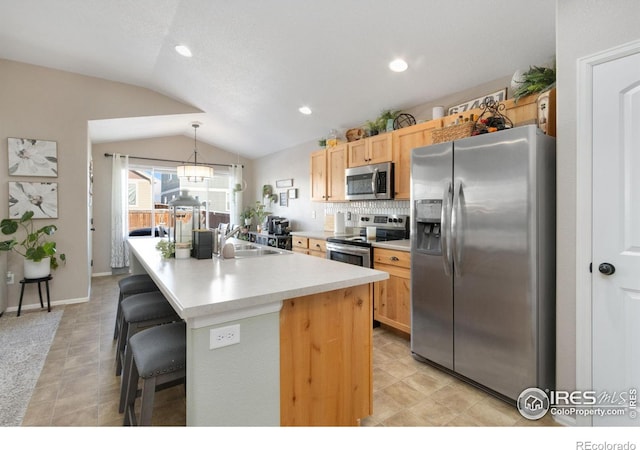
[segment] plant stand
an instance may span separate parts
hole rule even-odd
[[[21,286],[21,290],[18,308],[17,315],[19,317],[21,313],[21,308],[22,304],[25,285],[27,284],[38,283],[38,291],[41,308],[44,308],[41,287],[41,283],[44,282],[46,287],[47,302],[47,306],[48,312],[51,312],[50,300],[49,285],[49,281],[53,276],[49,275],[41,278],[25,278],[20,281]]]

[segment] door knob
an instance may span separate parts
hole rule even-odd
[[[609,263],[601,263],[598,268],[599,272],[605,275],[612,275],[615,271],[615,266]]]

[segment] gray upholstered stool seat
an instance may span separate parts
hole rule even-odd
[[[122,312],[122,317],[117,344],[116,365],[116,376],[121,374],[124,361],[126,347],[130,338],[139,331],[145,328],[156,325],[164,324],[181,320],[176,312],[160,291],[154,291],[130,296],[124,299],[121,304]]]
[[[177,322],[171,324],[161,325],[144,330],[131,337],[127,351],[127,371],[123,377],[124,384],[121,392],[120,409],[125,413],[124,425],[151,425],[154,397],[157,390],[185,382],[186,370],[186,326],[184,322]],[[135,407],[135,402],[139,392],[138,384],[142,378],[140,420],[136,420]]]
[[[118,281],[119,289],[119,297],[116,316],[116,320],[114,330],[114,339],[117,339],[119,330],[121,326],[121,303],[124,298],[128,296],[147,292],[158,291],[158,287],[148,274],[134,274],[121,279]]]

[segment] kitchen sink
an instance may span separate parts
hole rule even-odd
[[[259,247],[251,244],[245,245],[240,244],[235,246],[236,250],[235,258],[253,258],[257,256],[276,255],[283,255],[289,252],[285,250],[279,250],[275,248],[263,247]]]
[[[236,252],[244,250],[252,250],[259,249],[262,247],[259,247],[253,244],[234,244],[234,248]]]

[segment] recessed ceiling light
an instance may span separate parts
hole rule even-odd
[[[190,57],[192,56],[192,52],[191,51],[187,46],[183,45],[176,45],[175,48],[176,52],[181,55],[185,57]]]
[[[398,72],[403,72],[407,70],[408,66],[407,62],[402,59],[395,59],[389,63],[389,67],[391,71]]]
[[[299,112],[305,115],[309,115],[312,114],[312,109],[307,106],[303,106],[299,108]]]

